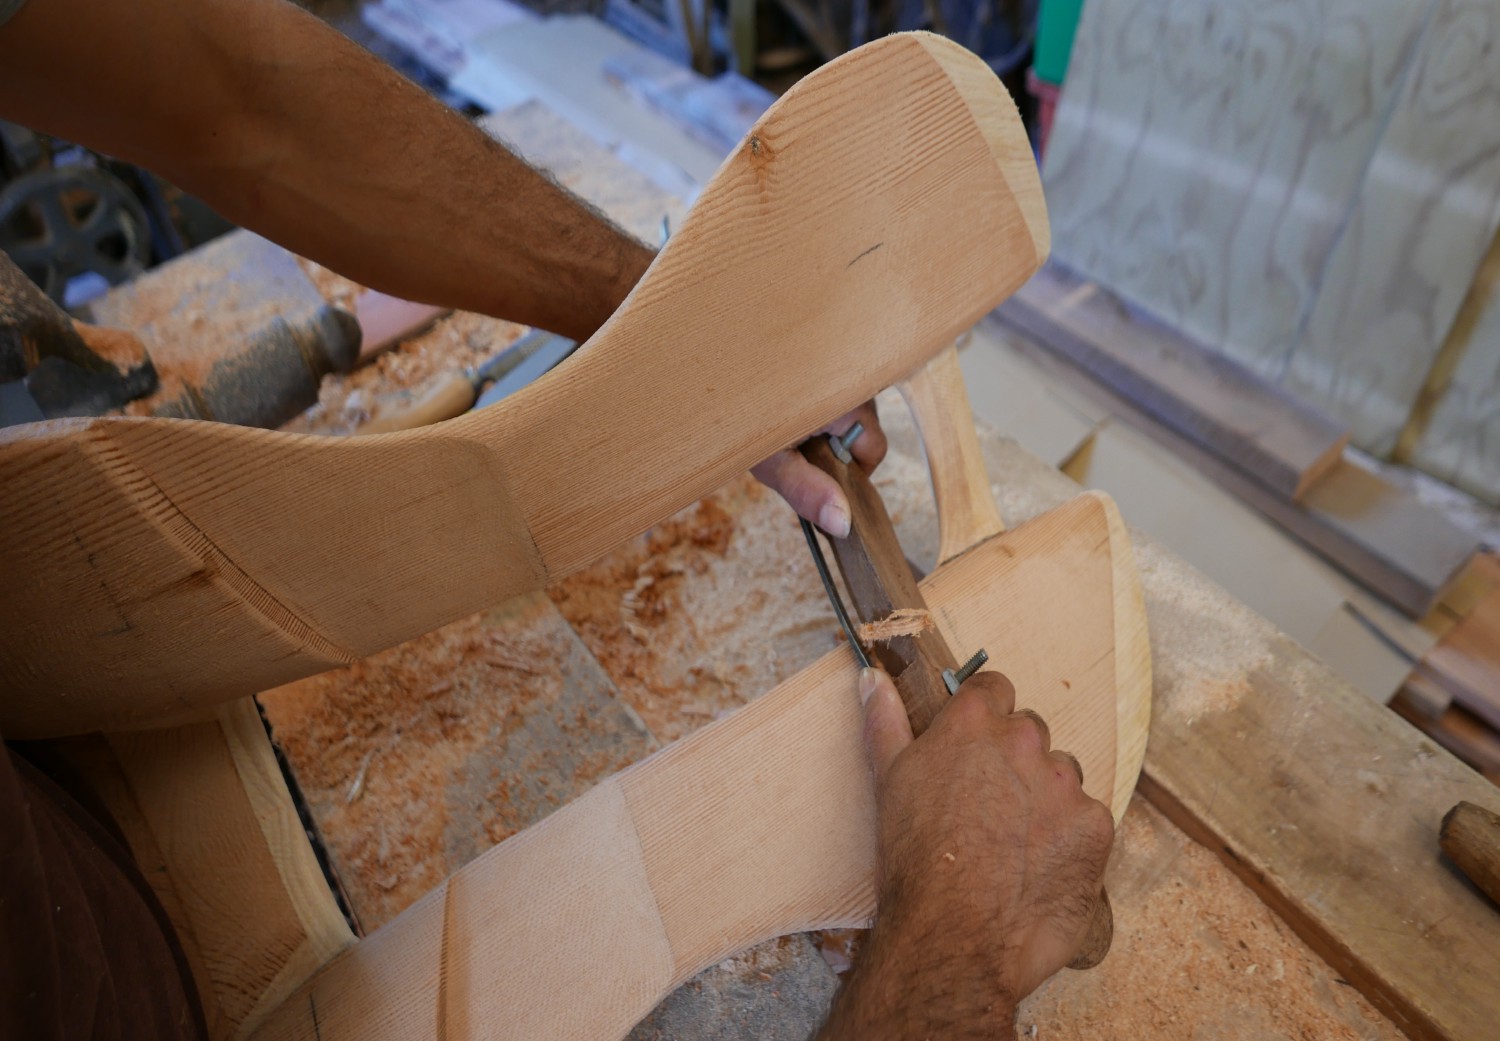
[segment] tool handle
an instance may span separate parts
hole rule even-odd
[[[846,494],[851,510],[851,536],[828,539],[859,619],[866,623],[884,619],[898,608],[927,608],[880,495],[860,465],[843,463],[835,456],[825,437],[817,437],[800,446],[804,457],[834,478]],[[957,669],[958,662],[935,625],[913,635],[872,643],[861,641],[868,655],[889,672],[902,698],[915,735],[922,734],[950,697],[941,676],[944,669]]]
[[[849,537],[828,539],[858,617],[865,623],[884,618],[898,608],[926,609],[925,600],[900,546],[883,500],[860,465],[839,461],[825,437],[815,437],[799,447],[804,457],[834,478],[849,499],[852,529]],[[935,625],[915,635],[862,645],[891,675],[908,714],[914,736],[921,736],[951,697],[941,676],[945,669],[957,669],[958,661]],[[1090,969],[1106,957],[1114,937],[1112,909],[1106,890],[1102,886],[1084,942],[1069,968]]]
[[[1440,830],[1440,845],[1442,850],[1465,875],[1492,900],[1500,905],[1500,815],[1468,801],[1460,801],[1444,815]]]
[[[387,433],[423,427],[462,415],[472,407],[477,397],[472,380],[463,371],[446,375],[434,380],[417,400],[407,407],[394,410],[391,414],[377,416],[358,429],[359,434]]]

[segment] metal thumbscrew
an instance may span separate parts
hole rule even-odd
[[[988,662],[988,654],[984,649],[980,649],[957,670],[947,669],[943,670],[942,677],[950,695],[956,694],[961,684],[969,678]]]
[[[855,422],[844,435],[829,434],[829,444],[834,454],[839,461],[847,465],[854,461],[849,447],[863,434],[864,428],[861,422]]]

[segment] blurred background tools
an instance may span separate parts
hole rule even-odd
[[[415,428],[457,417],[473,408],[482,408],[501,400],[535,380],[571,355],[578,345],[574,340],[540,329],[530,331],[483,365],[438,377],[415,394],[410,404],[395,406],[376,416],[359,428],[359,434],[387,433]]]
[[[328,303],[291,253],[252,233],[236,230],[113,289],[86,309],[89,318],[100,324],[133,330],[140,336],[155,363],[163,385],[153,396],[130,407],[132,412],[275,428],[317,401],[320,381],[326,373],[350,371],[359,356],[361,333],[351,312]]]

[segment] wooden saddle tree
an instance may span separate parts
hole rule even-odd
[[[570,361],[503,405],[419,431],[344,440],[176,420],[117,418],[55,421],[0,432],[7,589],[1,605],[0,731],[17,738],[154,725],[224,701],[348,663],[506,598],[553,583],[914,371],[1033,274],[1048,252],[1048,229],[1036,165],[1012,101],[984,62],[939,36],[913,33],[877,41],[826,66],[781,97],[731,155],[623,306]]]
[[[413,433],[341,441],[149,419],[60,422],[8,433],[0,446],[13,538],[3,553],[14,584],[0,611],[14,637],[0,651],[0,725],[15,736],[132,728],[74,749],[157,887],[182,938],[217,1038],[619,1038],[673,986],[746,945],[794,930],[866,923],[874,912],[874,798],[862,747],[852,655],[841,647],[737,713],[655,754],[474,861],[373,936],[354,942],[319,874],[251,703],[215,704],[348,660],[564,575],[902,377],[926,451],[940,518],[940,565],[921,585],[936,624],[954,647],[983,647],[1084,768],[1086,790],[1122,815],[1143,760],[1151,687],[1144,607],[1127,535],[1111,501],[1093,493],[1007,533],[991,498],[951,340],[1029,276],[1047,253],[1046,219],[1031,153],[1008,97],[982,62],[939,37],[915,33],[874,42],[809,76],[758,122],[637,289],[579,357],[508,405]],[[162,727],[174,714],[208,710],[208,719]]]

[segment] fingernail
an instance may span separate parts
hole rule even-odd
[[[851,529],[850,517],[843,507],[836,503],[828,503],[821,508],[819,515],[818,522],[821,529],[833,537],[842,538],[848,537]]]
[[[878,670],[872,667],[866,667],[860,671],[858,686],[858,691],[862,706],[866,704],[878,686]]]

